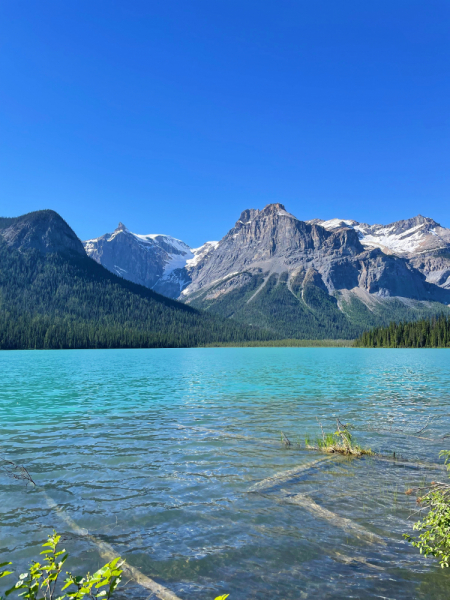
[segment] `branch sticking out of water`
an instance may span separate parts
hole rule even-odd
[[[281,440],[283,444],[287,447],[289,447],[291,446],[291,442],[290,441],[284,433],[284,432],[281,431]]]
[[[0,458],[0,470],[8,477],[17,480],[26,482],[26,485],[31,482],[35,487],[37,483],[35,483],[26,467],[19,465],[13,461],[4,458]]]

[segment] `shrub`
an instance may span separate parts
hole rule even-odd
[[[404,533],[404,537],[425,556],[432,556],[438,559],[441,567],[449,567],[450,561],[450,484],[439,482],[432,482],[430,486],[423,497],[419,496],[416,501],[422,505],[424,509],[428,511],[424,519],[419,521],[414,525],[413,529],[421,532],[417,539]],[[447,465],[447,470],[450,471],[450,451],[441,451],[440,456],[445,456],[445,462]],[[420,494],[422,487],[415,490]],[[406,493],[411,494],[414,490],[410,489]]]
[[[80,600],[84,598],[92,600],[96,599],[109,600],[120,582],[122,573],[121,566],[125,563],[119,557],[106,564],[92,575],[88,573],[84,576],[75,576],[68,572],[63,586],[59,585],[59,579],[68,555],[65,550],[58,550],[59,536],[54,532],[43,545],[44,550],[40,553],[46,556],[43,563],[32,561],[28,572],[20,574],[16,583],[4,592],[4,597],[0,595],[1,600],[15,593],[28,600],[61,600],[68,598],[75,600]],[[0,578],[14,575],[13,571],[5,569],[0,571]],[[10,562],[0,563],[0,570],[13,564]]]

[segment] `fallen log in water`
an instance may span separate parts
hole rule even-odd
[[[341,553],[328,545],[324,547],[319,543],[310,539],[308,541],[308,545],[316,550],[322,555],[325,554],[337,561],[341,562],[345,564],[360,563],[365,565],[370,568],[378,570],[386,570],[385,567],[375,565],[363,557],[351,556]],[[276,527],[270,526],[270,533],[273,535],[284,535],[287,531],[282,527]],[[263,535],[267,536],[268,527],[253,524],[254,529]]]
[[[287,490],[281,490],[286,494],[283,498],[284,501],[300,506],[320,518],[328,521],[334,525],[344,530],[345,532],[365,541],[386,545],[383,539],[379,536],[371,532],[360,525],[349,519],[338,515],[319,505],[307,495],[303,494],[288,495]]]
[[[385,568],[371,563],[366,559],[362,557],[353,557],[345,555],[337,551],[330,550],[332,551],[328,551],[329,555],[333,557],[337,560],[346,564],[351,564],[356,562],[361,563],[373,569],[380,570],[385,570]]]
[[[117,553],[111,545],[88,533],[87,530],[80,528],[74,520],[60,507],[54,501],[44,490],[43,493],[46,499],[48,506],[57,512],[58,515],[75,533],[88,539],[96,546],[101,557],[109,562],[120,556]],[[130,565],[125,562],[122,566],[123,572],[132,580],[143,587],[151,591],[155,596],[161,600],[182,600],[167,588],[159,584],[139,571],[138,569]]]
[[[304,472],[308,471],[320,464],[337,459],[337,455],[335,456],[327,456],[286,471],[279,472],[255,484],[248,489],[249,493],[264,491],[276,485],[284,483]]]
[[[226,431],[209,429],[204,427],[198,426],[192,426],[178,425],[179,428],[184,429],[189,429],[202,432],[209,433],[221,437],[225,437],[229,438],[238,439],[260,443],[280,446],[280,442],[276,440],[262,438],[258,438],[253,436],[247,436],[240,434],[236,434]]]

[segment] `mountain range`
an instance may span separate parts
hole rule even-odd
[[[52,210],[38,211],[14,218],[0,218],[0,348],[69,348],[172,347],[287,339],[355,338],[368,329],[394,321],[409,320],[450,312],[449,265],[449,231],[431,220],[420,216],[386,226],[361,224],[354,221],[300,221],[277,202],[262,209],[246,209],[223,239],[194,248],[169,235],[132,233],[122,224],[112,233],[82,243],[64,219]]]
[[[90,257],[116,274],[192,306],[247,324],[263,327],[281,337],[354,337],[367,327],[386,324],[392,320],[413,319],[447,311],[450,300],[450,231],[429,218],[419,216],[387,225],[370,225],[352,220],[335,219],[302,221],[290,214],[282,204],[274,203],[261,210],[246,209],[222,240],[206,243],[198,248],[191,248],[185,243],[171,236],[154,234],[144,235],[132,233],[122,224],[112,233],[84,242],[85,250]]]
[[[260,328],[253,328],[200,311],[117,276],[87,256],[82,243],[67,223],[54,211],[42,210],[15,218],[0,218],[0,349],[156,347],[186,347],[221,342],[234,343],[238,341],[267,340],[272,335]]]

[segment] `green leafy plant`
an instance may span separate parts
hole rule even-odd
[[[419,549],[421,554],[437,558],[442,568],[449,567],[450,563],[450,485],[442,482],[432,482],[428,488],[423,487],[407,490],[406,494],[412,494],[415,490],[418,494],[417,502],[424,508],[421,508],[428,511],[424,518],[415,523],[413,529],[420,532],[419,536],[416,538],[404,533],[404,537],[415,547]],[[447,466],[447,470],[450,471],[450,451],[441,451],[440,456],[445,458],[445,462]],[[427,492],[422,496],[420,495],[422,491]]]
[[[374,454],[370,449],[362,447],[354,441],[351,431],[353,425],[341,423],[337,418],[337,430],[333,433],[325,433],[320,422],[321,435],[316,438],[315,444],[312,443],[309,436],[305,436],[305,448],[311,450],[317,450],[328,453],[337,453],[354,456],[370,455]]]
[[[67,576],[62,587],[58,585],[60,576],[68,555],[65,550],[58,550],[59,536],[54,532],[43,545],[44,550],[40,553],[46,556],[43,563],[33,561],[29,567],[29,571],[20,575],[16,583],[10,588],[5,591],[5,596],[0,596],[1,600],[15,593],[28,600],[61,600],[68,598],[75,600],[80,600],[84,598],[92,600],[96,599],[109,600],[116,589],[121,580],[122,571],[121,566],[125,563],[119,557],[108,563],[92,575],[89,573],[83,577],[66,572]],[[4,570],[0,572],[0,578],[13,575],[13,571]],[[0,563],[0,569],[13,564],[10,562]]]

